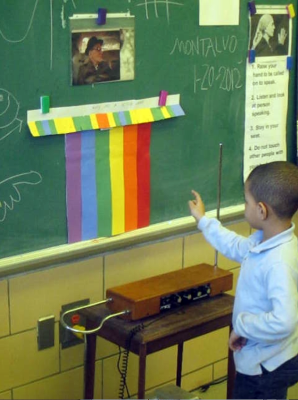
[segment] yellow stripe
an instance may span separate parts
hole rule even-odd
[[[141,109],[137,109],[135,110],[134,111],[134,118],[135,118],[137,122],[136,123],[138,124],[143,123],[145,122],[144,115],[145,114],[143,114]]]
[[[146,120],[144,116],[143,110],[141,109],[137,109],[135,110],[134,111],[134,119],[136,120],[136,124],[142,123],[146,122]]]
[[[152,113],[150,108],[145,108],[147,109],[142,109],[143,114],[145,119],[146,119],[146,122],[153,122],[154,120]]]
[[[58,118],[54,119],[54,123],[58,134],[63,134],[72,133],[77,131],[74,125],[72,117],[67,117],[63,118]]]
[[[30,131],[32,135],[32,136],[36,137],[40,136],[40,135],[36,126],[35,122],[28,122],[28,124]]]
[[[111,128],[116,127],[116,123],[114,118],[113,113],[107,113],[107,119],[108,117],[109,124]]]
[[[93,129],[99,129],[99,128],[96,116],[95,114],[91,114],[90,117],[91,124]]]
[[[110,169],[111,181],[112,203],[112,235],[123,233],[125,230],[125,206],[124,202],[125,198],[124,193],[124,182],[123,159],[123,127],[117,127],[110,130]]]
[[[132,124],[137,124],[138,122],[138,116],[136,110],[130,110],[129,113],[130,111],[130,115]]]
[[[171,116],[168,111],[166,107],[167,106],[162,106],[161,109],[163,116],[164,114],[165,119],[170,118],[171,118]]]

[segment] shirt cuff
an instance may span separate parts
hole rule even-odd
[[[200,220],[197,225],[198,229],[200,229],[202,231],[205,229],[208,224],[210,219],[205,215],[200,219]]]

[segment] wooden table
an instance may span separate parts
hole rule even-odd
[[[144,399],[145,393],[146,356],[153,353],[178,344],[176,385],[181,386],[181,377],[183,353],[183,345],[185,341],[189,340],[227,326],[231,329],[232,313],[234,297],[226,294],[222,294],[211,298],[202,299],[189,305],[179,307],[139,321],[127,321],[119,317],[108,320],[96,334],[87,335],[87,343],[85,363],[85,399],[92,399],[94,392],[95,357],[96,349],[96,339],[97,335],[125,349],[127,341],[133,329],[143,324],[142,329],[131,337],[130,351],[139,356],[138,399]],[[99,305],[79,311],[86,319],[86,329],[92,329],[98,326],[101,320],[111,313],[105,305]],[[227,398],[231,399],[235,372],[232,352],[229,351],[228,368]]]

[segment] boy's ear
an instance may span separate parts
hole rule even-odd
[[[258,205],[258,212],[259,216],[261,219],[262,220],[266,220],[268,216],[268,209],[266,204],[262,202],[259,202]]]

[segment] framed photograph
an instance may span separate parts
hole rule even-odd
[[[285,56],[289,54],[289,35],[291,34],[289,24],[289,18],[287,14],[277,14],[271,13],[268,9],[268,12],[260,14],[255,14],[251,16],[251,25],[250,48],[255,50],[256,57],[268,57]]]
[[[100,83],[113,82],[128,80],[133,80],[135,73],[135,49],[134,24],[132,24],[131,17],[123,17],[119,18],[118,13],[116,18],[108,17],[106,25],[96,26],[93,18],[78,17],[71,23],[71,85],[87,85]]]

